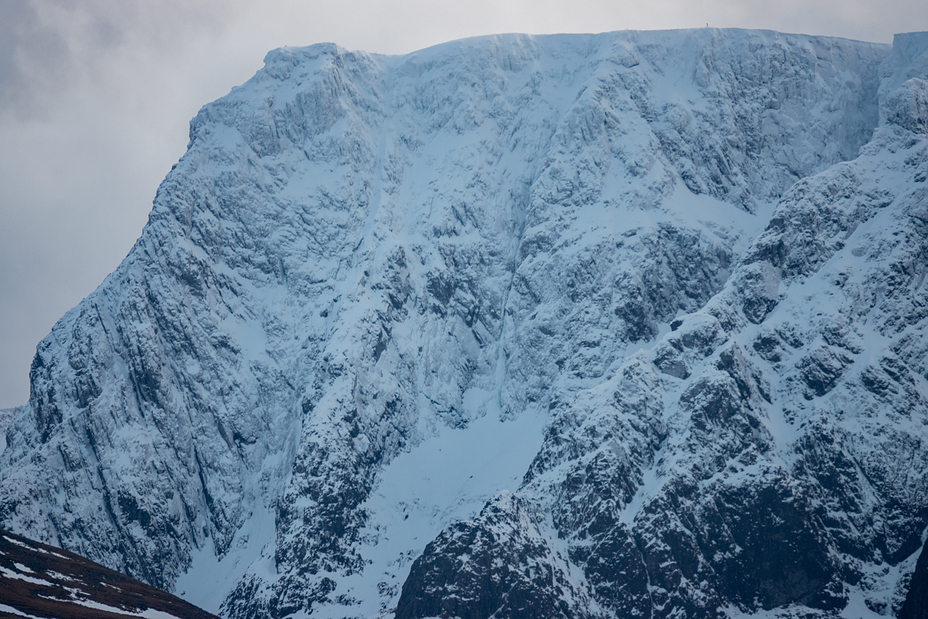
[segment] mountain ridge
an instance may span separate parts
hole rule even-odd
[[[226,574],[208,609],[232,617],[490,612],[478,604],[496,598],[500,616],[519,616],[513,600],[547,599],[532,571],[560,582],[550,616],[838,613],[851,603],[883,616],[900,605],[925,525],[920,468],[901,486],[873,451],[832,447],[859,439],[866,413],[900,396],[904,405],[887,409],[894,438],[859,443],[896,451],[901,462],[918,455],[927,369],[920,365],[920,241],[903,227],[887,240],[875,220],[919,222],[924,158],[926,35],[900,35],[892,48],[834,39],[739,30],[472,38],[394,58],[354,53],[327,44],[268,53],[264,70],[192,120],[188,152],[159,188],[146,231],[118,270],[40,343],[31,373],[32,397],[6,429],[0,519],[6,527],[90,553],[91,557],[162,586],[200,590],[208,572]],[[392,471],[420,452],[434,459],[419,462],[462,489],[444,498],[454,510],[409,494]],[[472,458],[494,461],[508,445],[482,450],[482,437],[536,436],[492,475],[478,471]],[[885,333],[795,298],[807,278],[832,277],[803,294],[813,300],[826,293],[849,309],[855,320],[879,320]],[[400,515],[435,538],[407,540],[381,555]],[[760,524],[781,536],[780,563],[762,566]],[[449,573],[448,561],[463,554],[485,557],[489,571]],[[860,301],[877,289],[897,302],[871,311]],[[861,426],[831,423],[837,398]],[[444,449],[462,454],[456,468],[439,465]],[[458,474],[472,466],[483,487],[467,486]],[[735,526],[747,509],[759,515],[755,528]],[[792,320],[813,306],[829,319]],[[788,539],[801,539],[811,558],[798,557]],[[784,578],[784,570],[801,567],[805,584]],[[473,601],[453,601],[465,578]],[[493,572],[494,552],[505,558],[506,573]],[[884,262],[896,278],[880,288]],[[879,529],[866,541],[847,531]]]

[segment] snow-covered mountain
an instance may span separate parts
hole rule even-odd
[[[123,264],[41,341],[31,371],[31,400],[12,412],[0,461],[0,526],[86,555],[228,617],[888,617],[923,603],[928,567],[922,553],[928,513],[928,34],[899,35],[891,46],[768,32],[706,29],[533,37],[512,35],[457,41],[400,57],[371,56],[326,45],[272,51],[254,79],[203,109],[192,122],[189,150],[160,186],[146,230]]]

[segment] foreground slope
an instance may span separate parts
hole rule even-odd
[[[0,529],[0,617],[64,618],[73,619],[120,619],[141,617],[145,619],[215,619],[215,617],[176,597],[101,566],[75,554],[50,546],[44,545]]]
[[[1,455],[0,520],[6,527],[71,548],[229,616],[526,616],[712,616],[760,613],[890,615],[903,604],[925,529],[925,237],[926,36],[898,36],[893,47],[769,32],[699,31],[473,39],[392,58],[350,53],[330,45],[274,51],[254,79],[201,111],[192,123],[189,150],[158,190],[149,223],[125,262],[38,345],[30,401],[14,413]]]

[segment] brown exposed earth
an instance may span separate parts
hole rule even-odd
[[[76,554],[31,540],[0,529],[0,618],[25,617],[83,619],[124,619],[128,617],[143,617],[149,619],[215,619],[215,616],[172,595],[102,566]]]

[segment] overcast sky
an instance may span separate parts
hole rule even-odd
[[[506,32],[545,33],[706,27],[759,28],[891,43],[893,33],[928,29],[928,3],[924,0],[782,0],[775,2],[664,0],[453,0],[341,0],[337,2],[279,0],[0,0],[0,408],[22,404],[28,399],[28,371],[35,348],[57,319],[93,290],[121,261],[141,232],[159,182],[186,149],[188,124],[201,105],[222,96],[255,73],[270,48],[332,41],[346,48],[399,55],[456,38]]]

